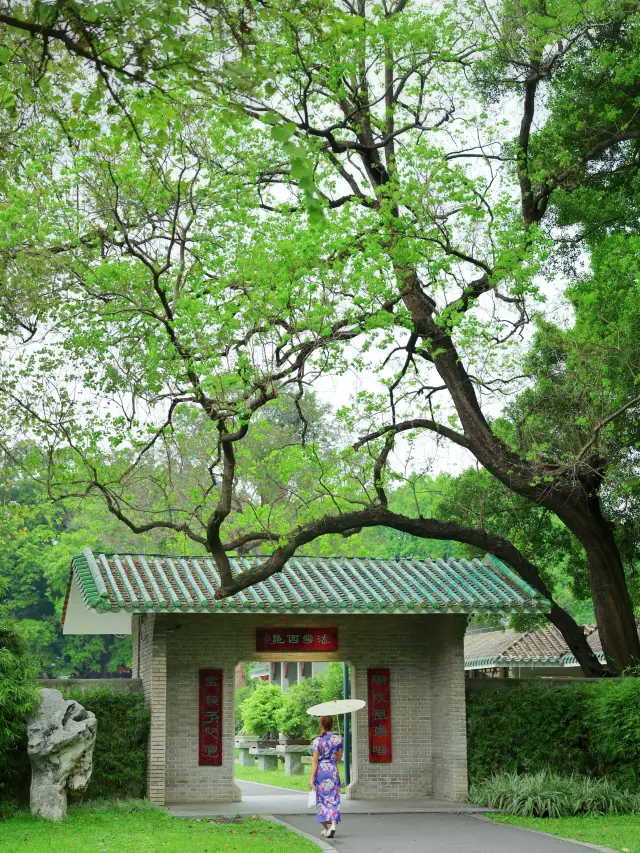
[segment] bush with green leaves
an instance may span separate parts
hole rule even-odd
[[[93,759],[93,772],[85,798],[140,797],[144,795],[150,713],[142,693],[114,690],[108,687],[94,688],[71,687],[64,691],[65,698],[73,698],[97,716],[97,733]]]
[[[241,713],[243,724],[243,730],[249,734],[263,736],[270,733],[276,735],[278,731],[276,716],[282,706],[284,699],[283,692],[279,686],[261,682],[256,689],[241,705]]]
[[[282,707],[278,713],[277,720],[279,731],[287,736],[311,739],[319,733],[318,718],[310,717],[306,712],[307,708],[319,703],[343,698],[343,664],[338,662],[332,662],[327,667],[324,672],[295,684],[285,693]]]
[[[0,607],[0,798],[16,797],[24,791],[23,779],[28,767],[26,759],[26,720],[30,712],[37,706],[39,699],[39,690],[31,660],[26,653],[23,639],[17,622],[5,608]]]
[[[278,712],[276,718],[278,728],[281,733],[290,737],[311,739],[319,733],[318,720],[306,713],[306,709],[322,701],[322,685],[319,677],[305,679],[291,687],[284,697],[282,706]]]
[[[628,787],[638,787],[640,782],[640,678],[625,677],[620,680],[606,680],[601,684],[591,684],[588,691],[587,718],[589,737],[589,750],[596,766],[596,772],[613,776],[622,784]]]
[[[473,781],[478,781],[499,773],[530,773],[545,769],[562,773],[586,773],[593,769],[585,749],[587,738],[587,684],[545,689],[533,683],[529,686],[502,691],[484,690],[468,695],[467,716],[469,777]]]
[[[340,662],[332,662],[327,665],[325,670],[317,676],[321,686],[321,697],[320,701],[324,702],[342,699],[344,690],[343,682],[344,676],[344,664]]]
[[[235,703],[234,707],[235,729],[235,733],[238,734],[243,731],[243,723],[241,707],[244,702],[254,692],[257,687],[257,679],[249,679],[248,683],[245,685],[236,689],[234,699]]]
[[[494,775],[470,787],[470,802],[501,810],[505,813],[525,817],[545,817],[554,818],[589,815],[635,814],[640,812],[640,795],[622,788],[610,779],[591,777],[577,774],[565,776],[544,770],[531,774],[505,773]]]

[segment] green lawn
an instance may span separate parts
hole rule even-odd
[[[640,815],[624,816],[597,816],[553,819],[545,818],[525,818],[490,815],[496,821],[546,832],[556,835],[602,846],[624,853],[640,853]]]
[[[66,820],[58,824],[36,819],[25,813],[0,822],[0,852],[5,853],[316,853],[317,849],[313,844],[278,825],[261,819],[246,818],[243,825],[217,825],[206,820],[191,820],[175,818],[144,803],[141,809],[130,803],[94,805],[89,804],[71,809]]]
[[[274,771],[260,771],[257,766],[249,767],[240,766],[237,762],[235,765],[235,778],[240,780],[268,785],[272,785],[306,792],[309,788],[310,765],[303,765],[304,769],[304,774],[299,776],[284,776],[284,770],[280,768]],[[343,780],[344,772],[343,762],[339,766],[341,778]]]

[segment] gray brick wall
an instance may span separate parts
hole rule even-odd
[[[133,616],[132,624],[134,676],[141,677],[145,698],[151,709],[151,720],[148,747],[147,776],[147,795],[150,800],[162,804],[166,801],[166,732],[167,710],[167,648],[167,623],[151,613],[141,616]]]
[[[432,790],[434,796],[455,801],[466,801],[468,791],[466,741],[466,711],[463,639],[466,625],[466,616],[442,616],[442,629],[434,632],[433,640],[429,647],[429,668],[432,724],[431,761],[433,785]]]
[[[356,798],[436,796],[457,801],[466,797],[466,748],[464,694],[463,643],[465,616],[380,615],[335,617],[172,614],[160,615],[142,618],[140,668],[146,696],[152,707],[148,793],[155,802],[239,801],[240,791],[233,783],[234,671],[237,662],[261,658],[255,651],[255,628],[259,626],[338,626],[340,637],[340,652],[326,655],[326,659],[347,660],[352,667],[352,695],[367,699],[367,667],[389,667],[391,680],[393,763],[369,764],[367,710],[355,714],[354,777],[348,796]],[[215,666],[224,669],[223,730],[223,765],[219,767],[198,767],[198,669]]]

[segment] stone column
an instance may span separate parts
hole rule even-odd
[[[434,618],[429,646],[429,673],[431,693],[431,739],[432,789],[434,797],[456,802],[466,802],[468,794],[466,737],[466,714],[464,660],[464,645],[463,641],[467,619],[464,615],[443,615]]]
[[[282,689],[285,691],[293,685],[297,683],[298,679],[298,663],[289,661],[281,663],[282,671]]]

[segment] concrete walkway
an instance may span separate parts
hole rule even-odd
[[[585,847],[603,851],[607,848],[580,845],[548,836],[464,814],[430,814],[380,815],[376,816],[350,815],[345,816],[334,839],[328,841],[328,845],[339,853],[436,853],[578,853],[581,849],[586,853]],[[314,816],[286,816],[280,818],[281,822],[320,840],[319,825]]]
[[[615,853],[607,848],[567,841],[482,819],[485,809],[467,804],[457,804],[429,799],[372,801],[342,799],[343,820],[335,838],[328,842],[320,837],[320,825],[307,807],[307,794],[288,789],[237,780],[243,796],[242,802],[232,803],[191,804],[167,805],[166,810],[177,817],[198,818],[217,816],[273,815],[284,824],[316,840],[326,853],[418,853],[579,853],[580,848]]]
[[[308,816],[310,812],[307,806],[307,793],[266,785],[236,780],[236,784],[241,788],[243,798],[241,802],[229,803],[194,804],[184,803],[165,806],[168,812],[179,817],[193,817],[252,815],[300,816]],[[481,814],[487,811],[481,807],[465,804],[454,803],[427,798],[408,800],[399,800],[395,799],[371,801],[363,800],[349,800],[342,798],[342,814],[349,815],[419,813],[472,813]]]

